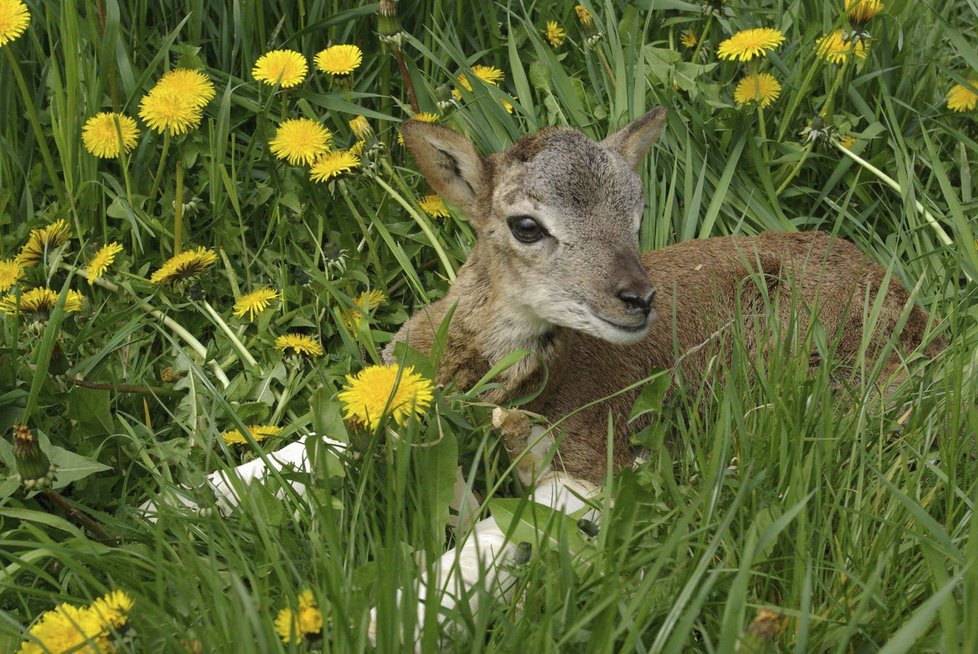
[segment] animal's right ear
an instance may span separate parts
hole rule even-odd
[[[479,198],[486,184],[486,162],[478,153],[471,141],[461,134],[442,126],[411,120],[402,124],[401,130],[405,143],[414,156],[421,171],[429,183],[440,196],[458,207],[472,220],[479,219]]]
[[[603,146],[617,153],[635,170],[640,166],[653,144],[661,134],[665,127],[667,110],[663,107],[656,107],[651,110],[641,117],[635,120],[619,131],[609,136],[601,142]]]

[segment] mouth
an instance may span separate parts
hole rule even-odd
[[[599,315],[595,314],[597,318],[606,324],[611,326],[620,331],[635,334],[639,333],[647,329],[651,321],[651,314],[640,323],[635,325],[630,325],[618,323],[607,319]]]

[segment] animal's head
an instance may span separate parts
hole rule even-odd
[[[653,318],[652,305],[655,292],[639,259],[638,233],[645,203],[642,185],[634,169],[641,163],[665,125],[666,110],[658,107],[599,143],[570,128],[550,128],[525,137],[506,150],[484,159],[466,137],[444,127],[410,120],[401,127],[404,139],[433,189],[464,212],[479,234],[479,257],[488,267],[498,294],[532,323],[570,327],[615,343],[628,344],[643,339]]]

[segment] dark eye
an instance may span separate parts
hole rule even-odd
[[[524,215],[510,216],[507,221],[510,229],[515,238],[521,242],[526,243],[532,243],[538,241],[542,238],[547,235],[546,231],[534,218]]]

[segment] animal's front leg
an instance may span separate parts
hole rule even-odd
[[[514,583],[506,564],[516,553],[516,545],[508,541],[505,534],[498,526],[494,518],[490,517],[479,522],[457,548],[444,554],[437,563],[431,575],[424,574],[419,581],[416,631],[409,639],[417,647],[420,643],[420,629],[424,624],[426,611],[435,608],[438,612],[438,624],[444,624],[452,609],[456,608],[459,601],[466,601],[470,611],[476,612],[482,592],[473,592],[477,586],[503,600],[507,599]],[[551,469],[538,479],[529,499],[550,508],[569,514],[584,509],[587,499],[596,495],[600,488],[590,483],[555,472]],[[376,644],[377,608],[371,610],[368,634],[372,644]],[[438,607],[426,606],[424,600],[432,589],[438,602]],[[398,590],[397,601],[399,606],[403,594]]]

